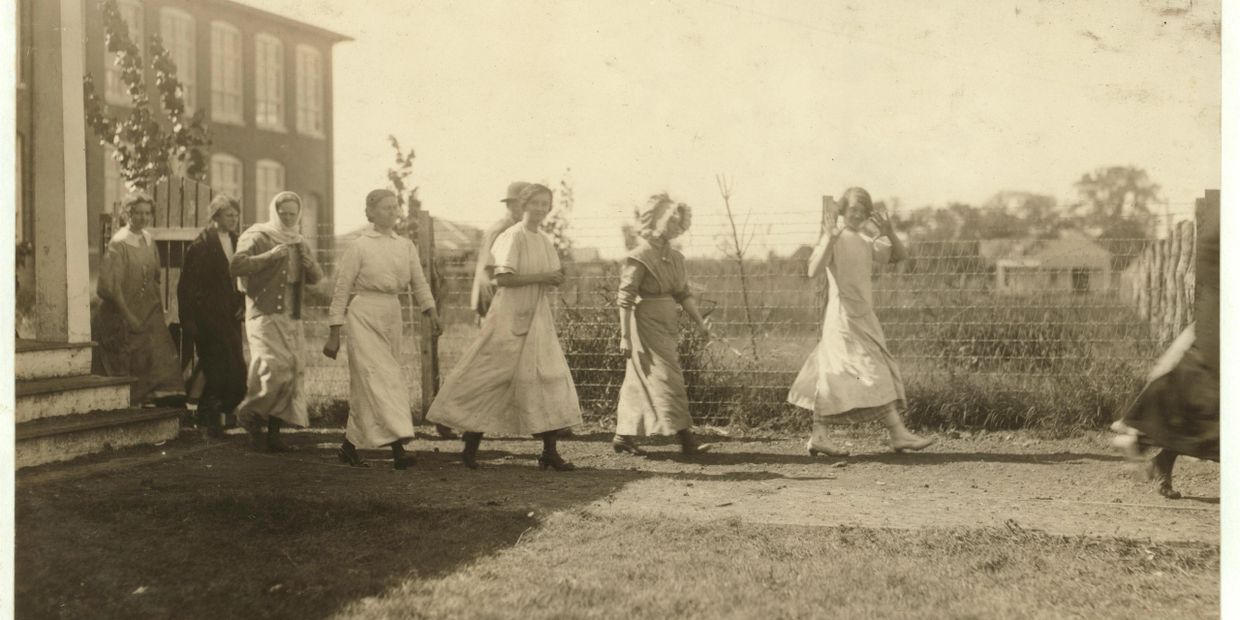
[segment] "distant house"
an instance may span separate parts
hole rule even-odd
[[[1055,239],[1029,239],[987,240],[979,242],[979,254],[985,263],[994,267],[993,289],[998,292],[1017,293],[1052,292],[1066,292],[1082,294],[1103,291],[1109,288],[1111,277],[1111,253],[1083,232],[1074,230],[1060,232],[1060,237]]]

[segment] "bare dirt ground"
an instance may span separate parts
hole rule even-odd
[[[725,549],[693,551],[696,538],[726,534],[720,544],[742,546],[752,532],[775,532],[778,548],[816,539],[824,557],[847,550],[843,532],[870,531],[881,540],[905,541],[926,552],[941,537],[964,536],[977,554],[1003,546],[1015,558],[1070,564],[1095,539],[1109,551],[1077,567],[1064,585],[1043,581],[1041,564],[1013,564],[1011,579],[1030,584],[1030,603],[1071,615],[1097,615],[1092,597],[1111,597],[1116,574],[1158,602],[1152,607],[1114,609],[1109,618],[1151,609],[1209,616],[1217,612],[1219,517],[1219,467],[1213,463],[1186,460],[1177,465],[1176,484],[1186,499],[1166,500],[1134,475],[1134,466],[1111,453],[1103,433],[1068,439],[1045,439],[1031,433],[993,433],[944,438],[923,454],[894,454],[882,447],[880,428],[857,429],[833,438],[854,452],[848,459],[811,458],[803,452],[803,438],[784,436],[712,437],[717,451],[686,461],[668,439],[648,441],[646,458],[612,453],[609,432],[594,427],[561,441],[561,452],[581,468],[573,473],[538,470],[539,441],[524,438],[486,439],[481,450],[482,469],[469,471],[458,462],[459,442],[419,438],[413,446],[420,462],[409,471],[392,471],[386,452],[365,452],[373,467],[356,470],[335,461],[339,431],[299,432],[288,437],[301,451],[284,456],[251,452],[243,435],[205,445],[189,435],[167,444],[22,471],[17,476],[17,607],[21,617],[322,617],[335,614],[406,618],[406,610],[441,605],[429,617],[472,617],[477,578],[495,573],[515,580],[528,571],[519,559],[550,550],[574,571],[600,570],[570,552],[578,545],[604,545],[593,552],[612,554],[605,532],[612,531],[637,564],[655,550],[676,550],[691,572],[668,572],[668,578],[728,584],[730,557]],[[796,566],[773,563],[791,579],[847,577],[830,563]],[[590,587],[619,587],[601,614],[626,613],[632,596],[603,570]],[[552,583],[511,603],[530,606],[550,596],[566,614],[594,598],[558,599]],[[972,550],[952,560],[929,562],[945,575],[970,575]],[[701,594],[701,618],[720,613],[720,592]],[[640,533],[661,524],[680,542],[648,540]],[[645,617],[660,617],[686,602],[670,595]],[[889,579],[921,579],[919,564],[910,560]],[[1063,604],[1062,592],[1089,592],[1080,603]],[[1168,556],[1190,558],[1160,567],[1147,559]],[[966,615],[995,610],[984,606],[955,610]],[[987,542],[996,530],[1015,537]],[[488,617],[506,617],[502,607],[487,610]],[[862,606],[856,613],[889,614]],[[760,601],[760,588],[744,595]],[[554,571],[548,578],[572,579]]]
[[[854,453],[848,458],[808,457],[801,438],[711,437],[716,450],[694,460],[683,458],[667,439],[650,439],[647,457],[613,454],[607,433],[597,430],[561,440],[560,451],[580,468],[577,472],[538,471],[535,460],[541,445],[528,438],[487,438],[482,445],[480,471],[469,471],[458,463],[459,442],[420,438],[414,445],[420,462],[410,471],[393,472],[384,452],[370,452],[372,468],[355,470],[335,462],[336,433],[300,433],[291,436],[305,450],[288,456],[250,453],[241,437],[208,447],[187,439],[162,448],[131,451],[121,458],[39,468],[18,475],[19,488],[27,489],[40,483],[99,475],[115,482],[136,476],[154,484],[252,480],[313,494],[330,493],[336,483],[373,492],[389,490],[441,507],[527,506],[545,511],[584,506],[603,515],[663,515],[702,520],[736,517],[749,522],[789,525],[848,526],[910,529],[933,527],[1019,527],[1053,534],[1217,543],[1219,536],[1219,466],[1213,463],[1181,458],[1174,480],[1185,499],[1165,500],[1137,475],[1137,467],[1110,451],[1103,433],[1068,439],[1043,439],[1029,433],[984,433],[957,438],[943,437],[923,453],[894,454],[883,445],[879,429],[850,431],[833,437]]]

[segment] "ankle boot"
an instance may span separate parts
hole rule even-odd
[[[267,446],[262,421],[257,415],[248,413],[240,415],[240,423],[249,436],[252,449],[256,451],[265,451]]]
[[[400,440],[391,443],[391,448],[393,459],[393,466],[395,470],[404,470],[415,464],[416,460],[414,456],[406,451]]]
[[[631,436],[625,436],[617,434],[613,437],[612,444],[613,451],[618,454],[623,453],[628,453],[639,456],[644,455],[645,451],[639,447]]]
[[[369,467],[369,464],[358,454],[354,445],[346,439],[339,448],[337,456],[340,461],[353,467]]]
[[[462,453],[462,461],[469,469],[478,469],[479,465],[476,460],[477,453],[479,449],[481,441],[483,437],[483,433],[479,432],[463,432],[464,449]]]
[[[565,460],[558,454],[557,445],[557,437],[560,431],[558,430],[544,432],[540,435],[543,441],[543,451],[538,460],[539,470],[545,470],[549,468],[559,471],[572,471],[576,469],[575,465]]]
[[[681,451],[683,455],[694,456],[708,452],[713,448],[713,444],[703,444],[696,441],[689,429],[683,429],[677,433],[681,446]]]
[[[296,449],[283,442],[279,435],[279,432],[282,426],[282,419],[273,416],[268,419],[267,435],[266,440],[267,450],[274,453],[293,452]]]

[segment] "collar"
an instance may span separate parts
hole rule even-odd
[[[147,247],[154,247],[154,242],[152,234],[148,230],[144,229],[140,234],[135,232],[127,226],[120,228],[113,237],[113,241],[120,241],[132,246],[140,248],[141,246],[140,238],[145,237]]]
[[[362,232],[362,236],[373,238],[389,237],[394,238],[399,238],[394,229],[386,233],[379,232],[373,224]]]

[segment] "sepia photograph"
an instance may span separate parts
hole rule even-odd
[[[1234,3],[1221,0],[644,0],[4,0],[2,53],[16,98],[0,115],[14,252],[0,260],[16,284],[0,315],[12,353],[0,394],[0,612],[15,618],[461,618],[1218,618],[1237,613],[1225,585],[1236,578],[1223,526],[1240,508],[1225,484],[1221,359],[1228,356],[1222,250],[1235,145]]]

